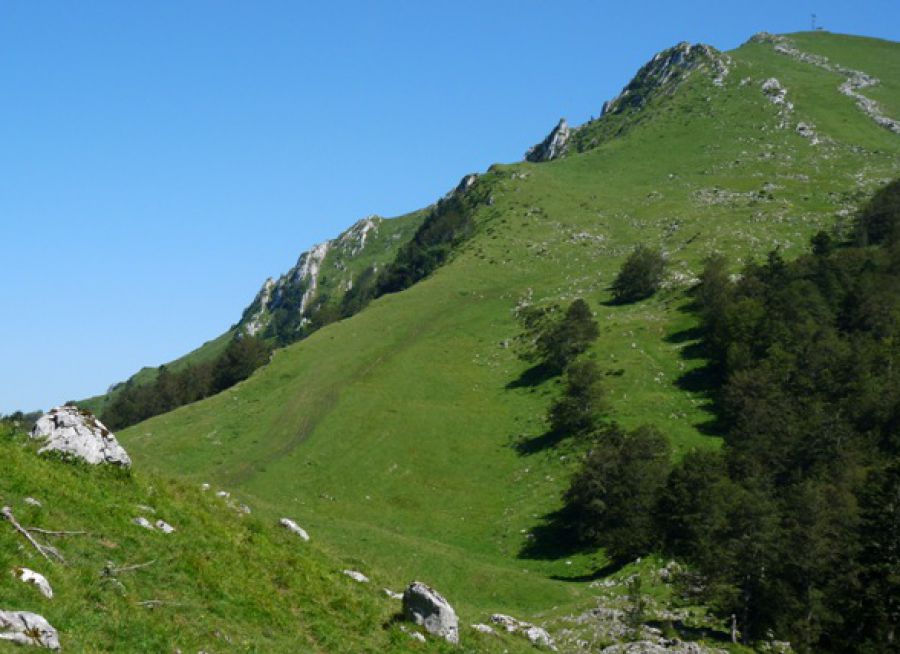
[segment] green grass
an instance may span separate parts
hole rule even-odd
[[[43,615],[59,632],[64,652],[169,652],[177,648],[187,651],[272,652],[330,652],[449,651],[449,647],[436,641],[421,647],[390,623],[400,604],[382,594],[381,587],[391,581],[372,573],[372,584],[357,584],[339,572],[347,565],[322,552],[315,531],[309,544],[277,527],[270,518],[238,512],[236,502],[215,497],[214,492],[153,475],[63,462],[38,456],[34,445],[0,425],[0,452],[5,468],[0,480],[0,498],[22,525],[58,531],[84,531],[88,534],[37,538],[58,547],[66,563],[46,562],[5,520],[0,526],[0,609],[32,611]],[[463,651],[527,651],[521,642],[511,638],[488,640],[462,626]],[[54,599],[44,599],[33,586],[21,583],[8,572],[17,567],[28,567],[44,574],[53,586]],[[178,529],[173,535],[147,531],[131,522],[142,515],[153,521],[161,517]],[[103,568],[150,564],[104,577]],[[44,504],[40,508],[24,503],[24,497],[36,497]],[[19,651],[18,647],[0,642],[0,651]],[[139,605],[147,599],[162,602],[153,608]]]
[[[523,559],[529,535],[560,503],[559,496],[578,460],[579,448],[571,442],[523,456],[514,445],[542,434],[546,407],[559,388],[553,379],[533,386],[514,384],[527,368],[505,344],[518,333],[512,310],[526,293],[538,302],[586,298],[596,312],[602,333],[591,354],[611,375],[607,378],[613,416],[628,426],[651,422],[669,435],[678,456],[693,448],[720,446],[707,429],[706,395],[678,380],[704,362],[690,357],[692,317],[685,312],[687,280],[714,250],[728,255],[736,267],[777,247],[789,256],[803,250],[814,232],[847,222],[846,212],[881,182],[900,174],[900,138],[876,126],[838,92],[839,76],[774,53],[768,44],[749,44],[732,52],[733,68],[722,90],[696,75],[672,97],[653,106],[654,116],[623,136],[590,151],[545,164],[497,165],[486,175],[495,202],[477,211],[478,232],[445,268],[405,292],[381,298],[357,316],[322,329],[308,339],[278,352],[272,363],[227,392],[127,429],[121,436],[139,466],[198,482],[209,481],[242,493],[267,520],[288,512],[310,527],[326,554],[397,584],[417,577],[452,597],[466,621],[482,620],[493,611],[553,619],[593,601],[596,591],[579,579],[607,563],[600,552]],[[608,287],[625,257],[638,242],[665,250],[673,276],[669,288],[644,303],[611,307]],[[797,35],[798,43],[848,65],[892,79],[890,65],[900,57],[899,45],[825,34]],[[812,122],[827,141],[815,147],[792,130],[777,130],[777,110],[761,93],[760,84],[772,75],[782,81],[796,107],[792,119]],[[900,106],[900,89],[891,81],[878,89],[885,107]]]

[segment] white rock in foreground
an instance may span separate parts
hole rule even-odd
[[[133,519],[133,523],[136,525],[152,531],[154,527],[150,521],[143,517],[137,517]]]
[[[531,642],[536,645],[548,648],[552,650],[556,650],[555,644],[549,633],[544,629],[527,622],[519,620],[511,616],[500,614],[495,614],[490,617],[491,622],[500,626],[505,629],[508,633],[521,633]]]
[[[342,570],[343,574],[360,583],[369,583],[369,578],[361,572],[352,570]]]
[[[307,541],[311,540],[308,533],[294,521],[288,518],[282,518],[279,522],[280,525],[289,531],[299,536],[302,540]]]
[[[23,501],[24,501],[25,504],[36,507],[43,507],[42,503],[38,500],[32,497],[25,497]]]
[[[174,527],[170,524],[161,519],[156,521],[155,527],[161,531],[166,534],[170,534],[176,531]]]
[[[48,599],[52,599],[53,595],[53,591],[47,579],[41,574],[26,568],[17,568],[13,570],[13,574],[24,583],[30,583],[36,586],[43,595]]]
[[[458,627],[458,619],[455,611],[443,596],[423,583],[414,581],[406,589],[403,595],[403,611],[406,618],[424,627],[427,632],[433,635],[441,637],[454,644],[458,644],[459,640]]]
[[[384,594],[390,598],[396,600],[402,600],[403,595],[392,590],[388,588],[383,588]]]
[[[81,410],[73,406],[62,406],[53,409],[38,420],[31,432],[31,438],[47,442],[38,452],[59,452],[66,456],[80,459],[92,465],[109,464],[130,467],[131,463],[130,457],[117,441],[114,434],[89,412]]]
[[[60,650],[60,645],[57,630],[50,625],[44,617],[30,612],[0,611],[0,641],[6,641],[19,644],[41,646],[53,650]]]

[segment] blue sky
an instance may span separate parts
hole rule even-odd
[[[684,39],[733,49],[756,31],[790,32],[808,28],[813,10],[828,30],[900,40],[900,2],[537,2],[282,2],[176,1],[132,2],[0,0],[0,223],[3,259],[0,265],[0,412],[41,408],[95,394],[139,369],[175,358],[229,328],[266,277],[284,272],[312,244],[334,236],[364,214],[396,215],[427,205],[454,185],[463,174],[486,169],[491,163],[517,161],[562,115],[577,124],[596,114],[653,53]]]

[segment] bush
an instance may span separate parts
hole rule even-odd
[[[526,343],[522,358],[528,361],[534,361],[545,366],[554,373],[561,373],[571,361],[587,350],[599,334],[599,328],[587,303],[581,299],[575,299],[563,315],[557,304],[541,308],[529,307],[520,311],[518,317],[525,330],[523,339]]]
[[[617,561],[626,561],[651,551],[660,543],[652,516],[670,469],[671,452],[667,439],[655,428],[644,425],[628,433],[616,423],[601,433],[579,473],[574,477],[565,496],[568,511],[577,534],[583,543],[604,546],[608,555]]]
[[[566,368],[566,385],[563,395],[552,404],[549,411],[550,427],[555,433],[565,435],[580,435],[594,431],[599,425],[600,417],[606,406],[605,392],[601,384],[601,374],[595,362],[587,360],[573,362]]]
[[[660,251],[640,245],[632,253],[624,263],[612,285],[612,290],[615,301],[619,303],[635,302],[652,296],[660,287],[665,269],[665,261]]]

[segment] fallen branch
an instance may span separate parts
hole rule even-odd
[[[79,535],[89,535],[89,532],[83,531],[56,531],[33,527],[28,527],[24,529],[30,533],[38,533],[44,535],[60,536]]]
[[[132,571],[150,566],[156,563],[156,559],[148,562],[120,567],[114,567],[112,562],[108,562],[103,571],[104,576],[111,576],[118,573]]]
[[[5,506],[0,511],[0,516],[10,522],[16,531],[23,535],[34,548],[46,559],[52,563],[54,558],[63,563],[65,562],[63,557],[54,547],[40,543],[17,521],[12,512],[12,510],[9,506]]]

